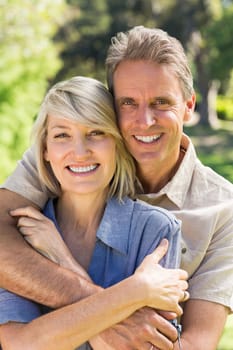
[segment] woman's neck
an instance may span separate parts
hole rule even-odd
[[[85,196],[79,196],[64,194],[57,200],[56,214],[57,220],[65,242],[74,257],[86,271],[88,268],[95,245],[96,239],[96,233],[103,215],[106,203],[106,195],[102,193],[102,196],[92,196],[92,198]]]
[[[96,194],[85,196],[87,195],[79,195],[67,193],[63,193],[59,198],[57,202],[56,213],[57,220],[62,232],[68,231],[75,229],[77,235],[85,235],[89,231],[97,230],[103,214],[106,203],[106,193]]]

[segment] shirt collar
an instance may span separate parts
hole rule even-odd
[[[122,253],[126,255],[128,253],[128,249],[129,235],[131,223],[131,219],[133,212],[134,205],[134,201],[128,198],[124,198],[123,202],[121,204],[116,198],[111,198],[108,202],[102,219],[99,227],[97,231],[97,238],[104,242],[105,244]]]
[[[187,135],[183,134],[181,142],[181,147],[185,150],[185,154],[183,159],[176,173],[170,181],[157,193],[156,197],[160,196],[165,194],[177,207],[181,208],[185,200],[189,187],[192,180],[193,172],[195,167],[197,156],[196,158],[196,153],[193,145],[191,141]]]
[[[181,142],[181,146],[184,151],[185,149],[185,154],[181,163],[177,171],[170,181],[162,188],[159,192],[155,193],[139,194],[138,197],[140,199],[150,203],[150,204],[155,205],[162,196],[166,196],[176,207],[180,209],[183,207],[186,197],[188,191],[192,180],[194,170],[196,165],[197,159],[196,153],[193,145],[191,141],[187,135],[183,134]]]
[[[134,201],[128,198],[124,198],[123,202],[121,204],[116,198],[112,198],[108,200],[104,213],[104,214],[99,227],[97,231],[96,237],[100,240],[105,244],[125,255],[128,253],[128,247],[129,235],[131,222],[131,218],[133,213]],[[46,216],[53,221],[56,227],[60,233],[62,235],[56,219],[54,207],[54,201],[57,199],[50,199],[45,206],[43,211]]]

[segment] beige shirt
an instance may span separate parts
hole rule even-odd
[[[158,205],[171,211],[182,221],[182,230],[183,238],[181,250],[182,254],[181,267],[189,272],[189,290],[192,299],[201,299],[218,303],[226,306],[233,310],[233,185],[215,172],[201,163],[198,159],[191,141],[184,134],[181,145],[186,149],[186,153],[178,171],[172,179],[160,192],[155,194],[139,195],[140,198],[154,205]],[[15,171],[2,186],[16,192],[29,199],[41,207],[45,204],[48,195],[42,189],[38,181],[32,149],[25,153],[23,159],[19,162]]]

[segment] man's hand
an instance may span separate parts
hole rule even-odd
[[[152,308],[148,307],[144,307],[136,312],[124,321],[105,331],[90,340],[91,345],[94,350],[119,350],[150,350],[153,344],[155,350],[173,350],[173,344],[177,338],[177,330],[168,320],[174,319],[177,315],[176,313],[166,312],[165,311],[157,312]],[[152,286],[156,286],[160,284],[161,271],[157,271],[156,267],[161,269],[163,268],[157,264],[166,253],[168,245],[167,241],[163,240],[153,253],[147,256],[135,272],[135,274],[149,275],[149,283],[152,283]],[[175,286],[178,287],[179,283],[177,282],[181,277],[182,282],[179,288],[172,289],[175,293],[183,295],[182,291],[187,288],[187,284],[185,281],[187,274],[183,271],[184,275],[177,279]],[[156,269],[156,275],[157,281],[153,279],[153,269]],[[169,286],[165,284],[165,290],[169,290]],[[169,281],[173,278],[169,275],[168,279]],[[176,308],[180,315],[181,314],[180,310]],[[159,291],[163,294],[163,288]],[[167,274],[163,272],[162,276]],[[149,272],[151,268],[151,273]]]
[[[158,349],[161,350],[173,350],[173,344],[177,338],[177,332],[175,328],[168,320],[174,318],[174,313],[170,313],[166,312],[160,313],[148,307],[144,307],[136,312],[130,317],[124,321],[94,337],[90,342],[94,350],[146,350],[150,350],[151,346],[154,345],[154,350]]]

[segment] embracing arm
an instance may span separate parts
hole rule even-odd
[[[127,317],[136,310],[146,305],[153,308],[161,307],[165,310],[171,310],[179,314],[182,312],[178,302],[182,298],[183,292],[187,287],[185,280],[187,276],[183,270],[166,270],[161,267],[158,262],[164,254],[168,242],[164,242],[153,253],[146,257],[134,275],[113,286],[74,304],[49,313],[34,320],[28,324],[10,323],[0,326],[0,340],[4,350],[19,349],[42,350],[46,349],[55,350],[63,349],[72,350],[94,335],[109,327]]]
[[[233,307],[232,301],[233,279],[233,262],[232,258],[233,246],[233,224],[232,207],[233,203],[232,198],[230,201],[226,199],[224,203],[213,206],[209,211],[208,222],[213,218],[212,237],[204,258],[199,267],[194,273],[189,281],[190,300],[185,305],[182,320],[183,327],[182,340],[183,347],[192,350],[196,349],[215,350],[219,341],[225,325],[229,310]]]
[[[100,334],[95,339],[91,339],[91,344],[94,349],[117,349],[120,347],[128,350],[133,349],[147,349],[149,344],[156,344],[162,350],[172,349],[173,345],[170,339],[174,342],[177,337],[177,333],[175,329],[165,318],[172,319],[176,317],[176,313],[156,313],[152,308],[142,308],[132,315],[130,318]],[[30,207],[25,208],[19,208],[10,214],[19,217],[18,224],[21,233],[30,245],[47,257],[57,263],[67,268],[74,270],[74,265],[69,257],[70,253],[52,221],[36,210]],[[148,242],[149,247],[156,246],[158,242],[152,244]],[[173,243],[173,247],[178,244],[177,238]],[[169,244],[173,240],[170,238]],[[177,237],[174,234],[174,239]],[[172,269],[172,274],[175,272]],[[160,303],[160,308],[162,307]]]
[[[228,315],[228,309],[222,305],[215,303],[203,300],[197,300],[191,299],[186,302],[182,319],[183,330],[181,338],[182,347],[185,349],[194,350],[202,349],[209,350],[216,350],[219,341],[224,328],[225,323]],[[178,344],[176,344],[175,350],[179,350]]]
[[[10,209],[32,205],[32,203],[23,197],[11,191],[0,189],[0,200],[1,204],[0,221],[0,271],[1,287],[23,296],[34,300],[50,307],[54,308],[69,304],[92,294],[101,289],[73,272],[58,265],[50,261],[38,253],[27,244],[16,228],[16,222],[9,214]]]

